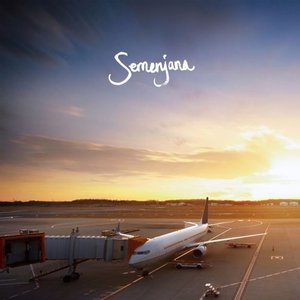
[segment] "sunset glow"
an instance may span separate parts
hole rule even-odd
[[[300,68],[299,29],[300,20],[294,13],[300,6],[297,2],[287,4],[283,1],[254,5],[250,1],[227,6],[224,2],[199,1],[173,2],[171,11],[164,1],[154,4],[150,1],[105,1],[79,2],[78,7],[65,0],[59,7],[28,1],[27,5],[19,4],[13,10],[3,6],[3,17],[0,21],[6,33],[1,31],[0,64],[1,69],[0,80],[1,99],[0,106],[0,200],[69,200],[81,198],[141,199],[189,199],[193,198],[236,199],[300,198],[300,131],[299,126],[300,96],[299,73]],[[151,62],[165,61],[172,62],[167,72],[151,72]],[[173,68],[173,61],[186,61],[190,67],[184,71]],[[120,58],[126,67],[120,68],[114,57],[119,53],[127,53]],[[114,85],[110,81],[125,82],[121,85]]]
[[[300,167],[300,157],[286,157],[288,158],[277,159],[279,160],[275,161],[269,171],[269,174],[276,177],[282,181],[297,182],[299,183],[300,179],[300,171],[299,173]]]

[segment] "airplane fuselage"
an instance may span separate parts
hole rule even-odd
[[[168,258],[177,252],[187,248],[188,245],[198,241],[207,233],[208,229],[208,224],[196,224],[189,227],[169,233],[150,239],[144,244],[136,249],[130,258],[129,263],[132,266],[139,269],[143,269],[153,264]]]

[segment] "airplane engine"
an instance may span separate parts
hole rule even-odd
[[[196,258],[198,258],[204,255],[205,255],[205,254],[207,251],[207,247],[202,245],[199,245],[198,247],[193,250],[193,256]]]

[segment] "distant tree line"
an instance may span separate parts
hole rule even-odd
[[[103,206],[144,205],[163,205],[176,204],[183,203],[187,205],[196,205],[201,204],[206,200],[202,199],[180,199],[160,201],[156,200],[126,200],[104,199],[75,199],[77,200],[65,201],[42,201],[38,200],[22,201],[0,201],[0,207],[22,206],[31,207],[50,207],[57,206],[61,207],[84,206],[90,205],[91,206]],[[300,205],[300,200],[278,199],[271,199],[269,200],[262,200],[258,201],[248,200],[241,200],[237,201],[231,200],[210,200],[210,204],[217,205],[232,205],[236,206],[243,205],[250,205],[252,206],[266,204],[279,204],[279,201],[290,201],[299,202]]]

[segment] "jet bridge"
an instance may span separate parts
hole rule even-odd
[[[46,251],[45,255],[48,260],[66,260],[68,263],[68,269],[67,274],[63,277],[64,282],[68,282],[73,279],[78,279],[80,275],[76,270],[77,265],[80,260],[82,262],[88,259],[101,259],[105,261],[122,260],[127,257],[128,239],[117,235],[113,236],[81,236],[77,227],[76,232],[74,229],[69,236],[45,236],[45,247]]]
[[[45,236],[45,247],[46,251],[45,255],[48,260],[58,260],[91,259],[102,259],[106,261],[117,260],[123,259],[127,257],[128,239],[129,238],[125,238],[117,236],[112,237],[100,236],[81,236],[78,231],[73,231],[71,235],[65,236]]]
[[[67,261],[67,265],[68,271],[63,281],[67,281],[79,278],[79,273],[76,273],[76,267],[78,263],[91,259],[96,259],[103,260],[108,262],[114,260],[123,260],[129,257],[135,249],[146,241],[147,239],[139,237],[128,238],[118,234],[101,236],[83,236],[79,234],[79,228],[73,229],[71,235],[46,235],[35,230],[20,230],[19,234],[13,235],[6,235],[0,236],[0,268],[2,269],[46,261],[47,260],[62,260]]]

